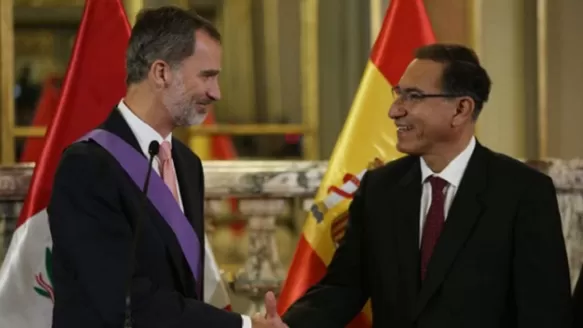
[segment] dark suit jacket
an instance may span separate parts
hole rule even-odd
[[[576,284],[573,297],[574,303],[574,317],[575,315],[574,322],[575,322],[574,327],[579,328],[583,327],[583,265],[579,274],[578,282]]]
[[[286,312],[283,319],[291,328],[318,327],[344,327],[361,309],[369,297],[372,301],[373,327],[408,328],[482,328],[561,328],[571,327],[572,316],[569,271],[555,190],[550,178],[513,159],[490,151],[477,143],[449,212],[444,228],[429,264],[427,276],[424,282],[420,282],[419,225],[422,186],[419,157],[404,157],[366,174],[351,204],[349,225],[343,241],[337,250],[324,278]]]
[[[242,324],[240,315],[220,310],[202,302],[203,295],[197,295],[196,284],[173,232],[141,190],[107,151],[94,142],[72,144],[64,153],[58,168],[48,209],[50,229],[53,240],[53,266],[55,301],[53,315],[53,328],[122,327],[125,307],[125,291],[130,268],[130,251],[136,220],[141,220],[142,224],[136,251],[135,270],[132,281],[132,307],[136,328],[161,327],[191,328],[195,327],[240,328]],[[185,212],[201,242],[201,249],[204,249],[203,206],[204,181],[201,160],[184,145],[173,139],[173,155]],[[101,127],[119,136],[141,153],[138,142],[118,110],[114,110]]]

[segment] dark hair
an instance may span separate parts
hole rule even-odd
[[[450,94],[471,97],[475,103],[473,118],[476,119],[481,111],[485,102],[487,102],[491,88],[491,81],[485,69],[481,66],[478,58],[475,52],[471,49],[462,45],[446,44],[433,44],[418,48],[415,53],[415,58],[420,59],[426,59],[445,64],[445,67],[442,74],[442,91]]]
[[[220,34],[211,22],[196,14],[173,6],[165,6],[154,9],[144,9],[138,15],[132,31],[126,55],[126,70],[127,74],[126,81],[128,85],[139,82],[145,79],[152,64],[157,60],[162,60],[173,66],[177,66],[186,58],[194,54],[195,40],[195,32],[202,29],[211,37],[220,42],[221,38]]]

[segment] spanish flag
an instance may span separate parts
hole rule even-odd
[[[435,42],[435,38],[422,0],[392,0],[385,16],[381,30],[374,45],[359,88],[347,119],[331,157],[327,172],[323,179],[306,222],[278,302],[278,313],[283,314],[290,305],[305,293],[308,288],[316,283],[323,277],[335,251],[338,240],[342,238],[347,220],[347,211],[352,196],[366,170],[401,156],[395,148],[396,128],[388,116],[388,110],[393,100],[391,89],[397,83],[412,59],[415,48]],[[367,304],[360,315],[352,322],[351,327],[367,327],[371,325],[372,319],[369,304]]]

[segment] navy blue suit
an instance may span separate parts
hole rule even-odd
[[[53,240],[53,266],[55,301],[53,316],[53,328],[63,328],[122,327],[125,308],[125,293],[130,267],[130,251],[134,229],[138,218],[142,221],[140,237],[136,248],[135,271],[131,282],[132,308],[136,328],[165,327],[188,328],[197,327],[238,328],[242,326],[242,316],[215,308],[203,302],[203,295],[197,295],[197,284],[183,255],[174,233],[143,193],[140,186],[135,184],[115,159],[104,149],[94,142],[85,142],[72,145],[64,152],[58,168],[48,209],[50,229]],[[172,152],[186,216],[197,234],[204,250],[203,206],[204,184],[201,160],[179,141],[173,140]],[[119,136],[141,153],[138,142],[118,110],[114,109],[101,127]]]

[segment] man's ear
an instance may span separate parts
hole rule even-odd
[[[157,89],[162,89],[169,85],[172,79],[172,75],[168,64],[161,60],[157,60],[152,63],[150,69],[149,74]]]
[[[474,100],[470,97],[461,97],[457,103],[456,109],[452,119],[452,126],[455,127],[459,126],[468,121],[472,119],[473,113],[475,108],[475,104]]]

